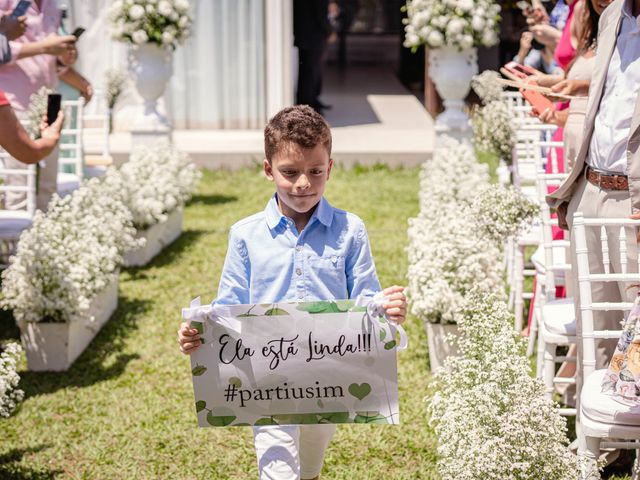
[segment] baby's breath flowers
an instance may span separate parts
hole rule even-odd
[[[43,86],[35,93],[30,96],[30,100],[27,112],[27,121],[25,128],[33,140],[41,137],[40,126],[43,118],[47,111],[48,95],[53,92],[48,88]]]
[[[502,86],[498,81],[501,77],[498,72],[490,70],[485,70],[485,71],[473,77],[471,84],[473,89],[479,97],[484,105],[493,101],[500,100],[504,90]]]
[[[501,245],[506,238],[522,233],[531,226],[532,222],[539,212],[539,207],[518,190],[511,186],[505,187],[498,185],[492,185],[485,188],[473,201],[470,208],[470,214],[476,224],[488,238]]]
[[[566,421],[559,413],[552,401],[545,397],[543,380],[529,376],[529,365],[525,353],[525,341],[513,328],[513,318],[505,303],[498,297],[475,290],[470,292],[461,308],[458,343],[459,357],[449,357],[435,377],[434,388],[438,391],[428,402],[428,411],[438,439],[438,470],[443,480],[509,479],[526,480],[575,480],[577,476],[577,460],[566,447]]]
[[[113,109],[124,89],[128,80],[128,74],[124,69],[118,68],[110,68],[105,73],[105,87],[107,104],[109,109]]]
[[[512,151],[516,141],[515,130],[515,120],[505,103],[501,100],[494,100],[481,107],[474,108],[471,116],[474,142],[478,150],[495,155],[509,165],[512,161]]]
[[[20,378],[16,370],[17,362],[22,350],[20,345],[16,343],[10,343],[4,346],[0,345],[0,417],[9,417],[24,397],[24,392],[17,388],[19,383]]]
[[[153,147],[141,146],[133,150],[129,161],[121,167],[120,172],[126,191],[126,203],[133,216],[133,222],[137,230],[145,229],[152,225],[165,220],[172,211],[183,206],[191,197],[201,174],[195,165],[191,161],[188,155],[164,144]]]
[[[418,217],[410,219],[408,232],[409,240],[408,255],[409,259],[408,276],[412,313],[425,321],[436,323],[456,323],[460,305],[466,293],[474,286],[488,292],[504,292],[504,283],[502,277],[501,254],[500,247],[477,233],[478,229],[469,214],[469,205],[490,183],[487,166],[477,162],[471,146],[447,137],[442,137],[432,159],[425,163],[421,172],[420,211]]]
[[[54,196],[45,214],[38,210],[34,216],[32,228],[23,232],[18,243],[16,255],[10,258],[10,266],[2,272],[2,289],[4,308],[11,308],[17,321],[35,322],[44,321],[59,322],[92,321],[88,313],[92,299],[114,280],[125,252],[140,246],[140,242],[136,240],[131,213],[123,200],[124,185],[117,171],[110,169],[102,179],[92,178],[70,195],[63,198]]]

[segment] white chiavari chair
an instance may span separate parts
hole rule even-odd
[[[65,114],[65,126],[61,132],[61,137],[59,145],[58,174],[58,194],[62,197],[70,193],[79,187],[84,175],[83,126],[83,119],[84,99],[81,98],[77,100],[66,100],[62,102],[62,107]]]

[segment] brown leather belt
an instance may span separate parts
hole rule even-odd
[[[601,173],[592,169],[591,167],[587,166],[586,169],[586,179],[592,184],[604,190],[629,190],[628,179],[627,175],[617,174],[609,174]]]

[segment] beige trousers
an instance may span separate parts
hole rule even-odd
[[[584,173],[568,206],[567,219],[571,229],[574,212],[581,211],[586,218],[627,218],[632,214],[629,191],[619,191],[603,190],[586,181]],[[634,301],[634,289],[627,289],[628,285],[621,282],[592,283],[592,302]],[[578,338],[577,348],[578,354],[578,368],[576,378],[577,393],[581,391],[583,380],[581,364],[582,356],[580,309],[579,299],[577,295],[578,289],[577,261],[575,249],[575,242],[571,240],[571,258],[573,286]],[[600,228],[586,228],[586,238],[589,251],[589,267],[591,273],[604,273],[601,234]],[[620,330],[623,316],[622,311],[593,311],[595,330]],[[611,273],[619,273],[621,270],[619,236],[619,227],[607,228],[607,242]],[[615,349],[618,339],[596,340],[596,368],[606,368]],[[637,245],[635,229],[626,229],[627,259],[627,272],[638,272],[637,257]],[[579,393],[576,399],[578,415],[576,422],[580,422]]]

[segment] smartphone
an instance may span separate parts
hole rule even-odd
[[[31,0],[21,0],[10,15],[11,18],[15,19],[24,15],[28,10],[31,5]]]
[[[49,94],[47,101],[47,124],[50,125],[55,121],[61,108],[61,102],[62,98],[61,94]]]
[[[81,27],[77,27],[72,33],[72,35],[76,37],[76,40],[85,32],[85,28]]]
[[[536,74],[536,71],[530,67],[520,64],[516,62],[510,62],[503,66],[508,71],[514,75],[518,77],[523,79],[531,75]]]
[[[547,98],[540,92],[524,89],[520,89],[520,92],[526,101],[531,105],[533,109],[535,114],[540,114],[547,109],[555,110],[555,106],[553,102]]]

